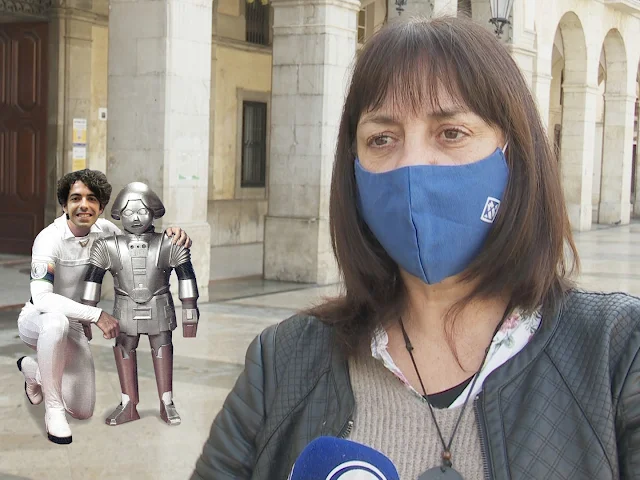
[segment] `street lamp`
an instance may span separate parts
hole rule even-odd
[[[509,24],[509,18],[513,5],[514,0],[491,0],[491,12],[492,18],[488,21],[494,25],[495,25],[495,32],[498,38],[500,38],[505,24]]]
[[[404,11],[404,7],[407,3],[407,0],[395,0],[396,9],[399,16]]]

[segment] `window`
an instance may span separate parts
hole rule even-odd
[[[363,44],[365,40],[366,34],[366,9],[361,9],[358,13],[357,37],[357,44]]]
[[[264,188],[266,184],[267,132],[267,104],[262,102],[244,101],[243,106],[242,150],[241,167],[241,188],[252,187]]]
[[[246,42],[262,45],[269,45],[270,43],[269,33],[270,11],[270,7],[268,3],[262,3],[264,0],[252,0],[246,2],[245,7],[246,35]]]

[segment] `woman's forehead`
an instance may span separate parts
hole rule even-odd
[[[420,104],[406,103],[401,104],[391,101],[386,101],[379,105],[369,108],[360,115],[359,124],[371,122],[392,123],[400,123],[409,119],[422,118],[438,118],[442,119],[449,118],[464,114],[472,113],[468,106],[462,100],[456,101],[449,96],[444,96],[436,101],[430,100],[426,100]]]
[[[393,118],[400,118],[434,116],[449,116],[453,113],[462,113],[471,111],[459,90],[453,85],[444,86],[441,81],[432,86],[426,81],[419,87],[400,89],[401,79],[396,86],[391,86],[379,102],[369,105],[365,105],[360,115],[360,120],[373,116],[383,115]]]

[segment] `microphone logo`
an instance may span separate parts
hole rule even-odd
[[[367,462],[355,460],[343,463],[332,470],[325,479],[328,480],[387,480],[387,478],[379,469]]]

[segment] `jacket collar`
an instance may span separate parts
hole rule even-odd
[[[521,374],[545,349],[554,335],[559,325],[567,299],[571,292],[566,292],[559,305],[556,309],[551,311],[543,309],[542,323],[534,335],[525,347],[516,355],[511,359],[495,370],[486,378],[483,388],[483,392],[498,392],[501,386],[513,380]]]

